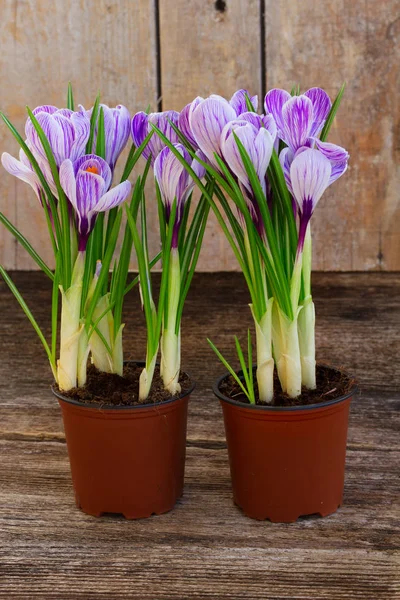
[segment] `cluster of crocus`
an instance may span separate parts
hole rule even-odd
[[[67,109],[45,105],[28,112],[24,140],[5,116],[1,116],[21,146],[20,161],[4,152],[2,162],[7,171],[31,185],[43,207],[57,266],[53,272],[24,236],[0,213],[0,220],[24,247],[53,283],[52,308],[52,339],[49,345],[28,307],[5,270],[0,266],[0,271],[37,332],[47,353],[56,382],[63,392],[86,383],[88,358],[102,372],[123,374],[122,311],[125,294],[139,282],[148,333],[146,364],[140,379],[139,399],[144,402],[149,395],[159,348],[161,346],[161,371],[165,387],[173,396],[180,392],[180,326],[184,303],[197,264],[209,210],[207,199],[203,196],[189,217],[194,181],[172,152],[153,131],[152,125],[159,127],[174,144],[173,150],[193,166],[197,177],[202,178],[205,171],[180,142],[173,128],[180,116],[172,111],[154,114],[138,113],[131,119],[128,109],[121,105],[111,109],[98,100],[88,112],[81,106],[75,112],[72,91],[69,87]],[[162,251],[150,261],[147,239],[145,184],[150,167],[154,168]],[[136,179],[130,203],[125,205],[127,220],[120,251],[115,253],[123,212],[120,206],[130,196],[131,188],[128,177],[142,153],[147,162],[143,173]],[[112,187],[116,163],[131,134],[133,141],[120,183]],[[151,269],[162,258],[161,288],[157,303],[152,294]],[[131,253],[134,245],[138,262],[140,275],[127,284]],[[59,291],[61,295],[61,323],[58,327],[58,307]],[[58,361],[56,354],[59,329],[60,333]]]
[[[163,268],[160,292],[157,309],[153,299],[146,238],[143,234],[146,228],[145,221],[142,215],[142,241],[140,238],[133,219],[128,219],[132,232],[139,264],[142,298],[146,318],[148,337],[146,364],[140,379],[140,398],[145,399],[149,393],[159,346],[161,350],[160,370],[165,387],[173,396],[180,391],[179,379],[181,362],[180,336],[182,311],[198,259],[210,207],[204,194],[197,205],[188,227],[194,181],[183,165],[188,163],[199,180],[205,175],[205,171],[196,158],[206,158],[198,152],[192,159],[186,148],[181,143],[176,129],[180,116],[176,111],[167,111],[160,113],[137,113],[132,119],[132,135],[135,145],[140,146],[148,136],[154,133],[153,127],[166,136],[172,148],[166,146],[164,141],[157,135],[152,136],[143,152],[143,156],[153,168],[159,208],[159,221]],[[143,198],[141,213],[145,215],[145,199]],[[177,158],[175,152],[180,156],[181,161]]]
[[[75,112],[71,87],[68,96],[68,108],[59,109],[50,105],[43,105],[28,113],[24,139],[3,114],[1,116],[21,146],[19,161],[7,153],[2,154],[2,164],[8,172],[31,185],[42,204],[55,257],[56,267],[53,272],[23,235],[1,214],[1,221],[18,240],[53,282],[52,309],[52,339],[49,345],[28,307],[5,270],[1,267],[2,274],[39,335],[47,353],[55,379],[61,390],[67,391],[86,382],[87,362],[89,353],[95,366],[104,371],[122,374],[123,365],[121,312],[128,272],[130,251],[129,230],[125,231],[124,250],[114,264],[112,284],[118,279],[118,286],[109,288],[108,275],[120,228],[122,214],[118,207],[130,196],[131,184],[126,180],[143,149],[132,148],[120,183],[111,188],[115,165],[129,138],[131,121],[129,111],[122,105],[112,108],[99,103],[99,97],[90,111],[85,111],[82,106]],[[61,314],[59,356],[57,361],[58,315],[58,295],[61,291]]]
[[[265,97],[263,114],[257,114],[258,98],[250,96],[246,90],[240,90],[228,101],[220,96],[213,95],[205,99],[198,97],[184,109],[177,119],[180,140],[185,142],[192,159],[200,151],[205,159],[196,158],[207,171],[207,180],[213,183],[213,196],[209,193],[186,160],[186,168],[208,199],[230,243],[243,271],[251,296],[251,309],[255,323],[257,350],[257,378],[259,397],[262,402],[273,402],[273,385],[275,364],[283,391],[293,398],[301,394],[302,385],[312,389],[316,386],[316,372],[314,332],[315,315],[311,292],[311,240],[310,219],[324,191],[346,171],[349,155],[343,148],[325,141],[342,96],[343,87],[333,104],[324,90],[313,87],[303,94],[296,88],[289,92],[279,89],[270,90]],[[237,380],[252,403],[255,397],[248,371],[243,367],[245,383]],[[172,149],[167,132],[158,127],[157,132],[161,140]],[[227,194],[238,208],[235,215],[226,199]],[[242,368],[244,364],[242,350],[237,343]],[[232,372],[231,368],[214,346],[220,357]],[[175,136],[178,132],[170,122]]]

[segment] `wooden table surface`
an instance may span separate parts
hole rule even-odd
[[[251,324],[247,294],[240,274],[197,274],[187,302],[183,325],[183,365],[199,383],[190,403],[185,493],[172,513],[132,522],[116,516],[97,519],[81,513],[74,504],[60,410],[49,389],[51,378],[44,354],[32,330],[4,283],[0,281],[0,446],[0,598],[81,599],[228,599],[393,600],[400,598],[399,417],[400,381],[400,275],[373,273],[314,275],[314,295],[317,311],[317,346],[319,359],[347,368],[360,380],[360,394],[353,400],[350,421],[344,505],[337,513],[327,518],[309,517],[288,525],[254,521],[246,518],[232,502],[227,454],[220,406],[210,391],[213,381],[223,369],[205,342],[206,335],[232,359],[234,333],[243,337]],[[50,288],[43,274],[21,272],[12,274],[47,334]],[[125,346],[127,359],[144,357],[144,321],[135,292],[127,301]]]

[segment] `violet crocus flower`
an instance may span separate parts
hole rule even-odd
[[[297,250],[298,254],[302,251],[308,224],[317,204],[325,190],[329,186],[332,173],[332,168],[329,159],[316,149],[305,148],[304,150],[296,155],[290,167],[290,176],[292,184],[293,195],[297,203],[300,216],[300,222],[298,246]]]
[[[220,143],[222,131],[227,124],[237,118],[236,112],[227,100],[220,96],[213,95],[204,100],[200,99],[200,102],[195,102],[199,99],[195,100],[189,112],[189,118],[190,128],[197,145],[207,158],[210,164],[219,171],[219,167],[214,155],[215,153],[222,159],[222,155]]]
[[[312,146],[328,159],[331,165],[331,175],[329,185],[331,184],[344,174],[347,169],[349,157],[349,153],[342,147],[331,143],[322,142],[316,138],[311,140]],[[293,192],[291,178],[291,166],[295,157],[306,150],[309,146],[303,146],[298,149],[295,154],[290,148],[284,148],[279,155],[279,159],[281,164],[288,189],[293,197]]]
[[[314,138],[319,135],[325,123],[331,107],[331,101],[325,91],[320,88],[312,88],[300,96],[291,96],[287,91],[280,89],[273,89],[268,92],[265,97],[265,108],[266,112],[272,114],[277,124],[279,138],[283,140],[292,151],[296,152],[299,148],[310,144],[310,138]]]
[[[234,93],[229,102],[235,111],[238,117],[244,113],[248,112],[248,109],[246,101],[246,96],[248,97],[255,111],[257,111],[258,105],[258,95],[250,96],[249,92],[244,89],[240,89]]]
[[[34,108],[33,113],[43,130],[48,140],[58,167],[67,158],[74,161],[84,154],[86,145],[90,134],[90,120],[85,114],[67,109],[59,109],[54,106],[46,105]],[[43,158],[47,163],[47,158],[37,133],[30,119],[26,122],[25,130],[27,139],[34,155]]]
[[[256,124],[240,118],[228,123],[224,128],[221,137],[221,146],[223,157],[234,175],[238,178],[240,185],[245,197],[248,201],[249,211],[261,236],[264,233],[263,224],[258,203],[256,199],[241,156],[237,142],[237,138],[241,142],[249,157],[254,167],[265,195],[267,195],[267,189],[266,172],[272,155],[274,140],[270,132],[263,126],[256,122]]]
[[[129,138],[130,130],[130,114],[128,109],[122,105],[118,105],[113,109],[102,103],[99,108],[103,108],[104,119],[105,141],[105,159],[113,172],[118,159],[121,153],[125,147]],[[90,119],[92,114],[93,108],[85,112],[84,106],[80,106],[80,111]],[[92,152],[95,152],[97,140],[97,132],[98,128],[96,127],[93,140]]]
[[[76,211],[79,236],[79,251],[84,251],[90,234],[94,227],[97,214],[112,209],[125,201],[131,190],[131,185],[127,180],[108,191],[112,177],[111,169],[106,161],[95,155],[86,155],[73,162],[69,158],[62,162],[60,169],[60,183],[71,204]]]
[[[165,206],[167,223],[171,213],[171,207],[176,199],[177,208],[172,241],[172,248],[177,248],[179,228],[182,218],[185,203],[189,197],[194,187],[194,182],[184,166],[169,147],[165,147],[158,155],[154,164],[154,176],[159,188],[161,196]],[[175,147],[200,179],[204,177],[205,169],[196,159],[192,159],[188,151],[181,143],[174,144]],[[202,160],[204,158],[199,151],[196,155]]]
[[[178,143],[179,139],[177,134],[172,127],[170,123],[171,122],[178,127],[179,112],[171,110],[162,112],[148,114],[142,111],[135,114],[132,120],[131,127],[131,133],[134,144],[138,147],[142,144],[148,134],[153,130],[150,124],[152,124],[159,128],[163,134],[167,137],[172,144]],[[147,161],[150,156],[152,166],[154,166],[154,161],[166,145],[155,132],[150,139],[142,154]]]

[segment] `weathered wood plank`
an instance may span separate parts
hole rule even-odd
[[[213,93],[229,98],[237,89],[244,88],[255,94],[261,94],[260,12],[258,0],[229,0],[225,1],[205,0],[161,0],[160,5],[160,43],[162,98],[163,109],[181,110],[185,105],[197,96],[205,97]],[[199,271],[214,271],[237,270],[237,261],[215,218],[212,213],[206,231],[203,250],[199,260]]]
[[[233,358],[233,333],[243,336],[251,322],[247,307],[247,294],[241,274],[197,274],[185,309],[183,344],[183,363],[199,384],[190,404],[185,495],[172,513],[130,523],[115,516],[96,520],[75,509],[65,442],[59,410],[49,390],[49,372],[34,334],[4,283],[0,282],[1,389],[0,404],[0,597],[74,599],[93,598],[182,599],[192,598],[285,600],[347,600],[351,597],[366,600],[395,600],[400,597],[399,576],[400,516],[398,470],[399,389],[400,375],[397,364],[400,322],[400,282],[398,274],[315,274],[314,294],[317,307],[318,346],[326,359],[344,365],[358,376],[363,388],[352,404],[349,434],[344,506],[330,518],[305,518],[292,525],[279,525],[247,519],[232,503],[228,462],[220,408],[210,389],[222,368],[204,341],[209,334],[229,358]],[[46,324],[51,287],[42,273],[13,273],[40,323]],[[144,323],[136,293],[130,295],[126,307],[126,348],[131,357],[141,357],[144,350]]]
[[[72,81],[76,102],[90,108],[99,89],[104,103],[114,106],[118,103],[125,104],[132,113],[143,109],[151,102],[156,107],[157,95],[154,0],[140,0],[133,2],[126,0],[71,0],[67,2],[54,2],[50,0],[3,0],[2,5],[2,21],[0,27],[2,85],[0,91],[0,107],[22,133],[26,118],[25,106],[34,107],[41,104],[65,105],[67,82]],[[0,207],[9,219],[13,221],[52,265],[53,259],[43,212],[31,188],[7,174],[1,166],[0,189]],[[0,232],[0,261],[6,268],[31,269],[33,262],[23,249],[15,246],[12,237],[1,227]],[[16,155],[18,148],[4,124],[0,129],[0,149]],[[154,226],[151,230],[153,246],[157,244]],[[155,203],[150,209],[149,222],[156,211]]]
[[[267,87],[287,87],[299,81],[303,90],[316,85],[323,87],[333,97],[343,82],[348,86],[330,139],[347,148],[351,155],[349,172],[325,194],[315,214],[313,228],[314,234],[315,268],[321,270],[365,270],[376,269],[397,270],[400,264],[400,220],[398,150],[397,146],[399,105],[398,92],[400,83],[398,66],[400,58],[398,39],[400,19],[398,2],[389,0],[382,3],[365,0],[356,0],[352,2],[321,2],[314,0],[299,2],[265,0]]]

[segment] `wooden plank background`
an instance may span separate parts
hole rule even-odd
[[[305,0],[298,2],[283,0],[84,0],[1,0],[2,18],[0,22],[1,68],[0,107],[22,131],[25,120],[24,106],[51,103],[61,106],[64,102],[67,81],[72,80],[79,101],[88,106],[99,88],[108,105],[126,104],[133,113],[150,103],[153,109],[181,108],[195,96],[219,93],[229,97],[238,87],[245,87],[262,98],[267,88],[289,87],[299,81],[303,89],[316,85],[322,86],[333,96],[344,80],[348,86],[331,139],[345,146],[351,153],[350,171],[323,197],[314,219],[315,268],[319,270],[400,270],[399,133],[399,60],[400,12],[397,0],[352,0]],[[51,258],[43,216],[31,189],[2,171],[0,179],[0,209],[31,239],[46,258]],[[236,261],[216,223],[211,219],[198,269],[212,271],[237,269]],[[32,262],[3,228],[0,232],[0,261],[7,269],[33,269]],[[0,128],[0,151],[16,152],[16,146],[3,124]],[[150,219],[150,238],[154,252],[157,247],[156,219]]]

